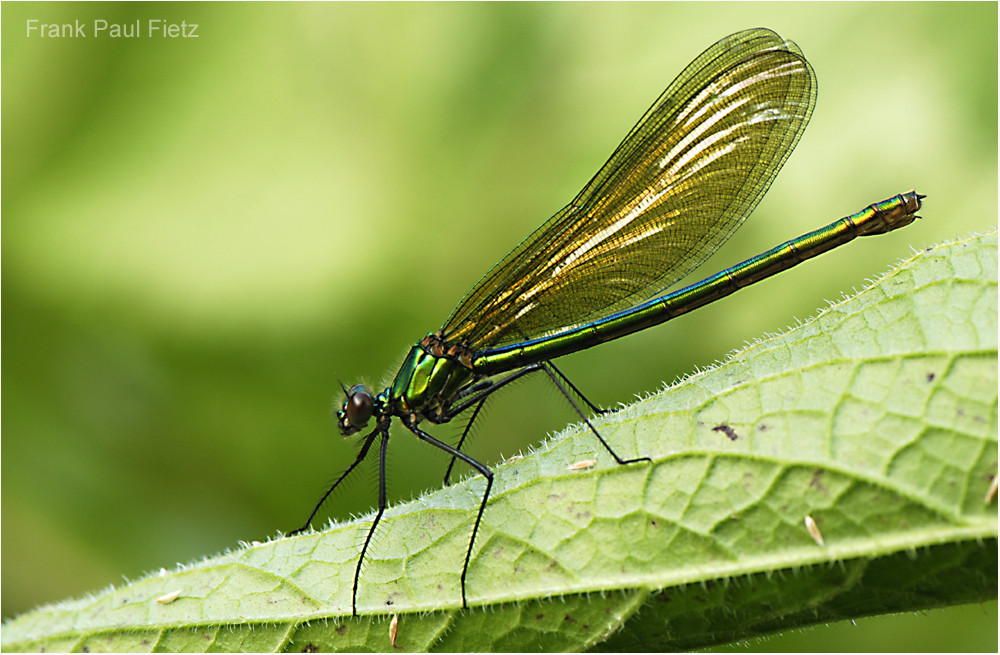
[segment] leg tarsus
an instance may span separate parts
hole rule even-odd
[[[556,376],[556,373],[565,380],[576,393],[587,402],[590,407],[595,408],[579,391],[570,381],[549,362],[542,362],[541,367],[548,375],[553,382],[582,419],[591,431],[605,448],[620,465],[625,465],[642,462],[651,462],[650,457],[641,457],[629,459],[622,459],[610,446],[600,434]]]

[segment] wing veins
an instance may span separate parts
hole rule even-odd
[[[737,33],[713,45],[688,66],[647,111],[584,189],[482,278],[457,307],[443,328],[444,336],[481,351],[561,331],[635,305],[677,282],[704,260],[739,227],[759,201],[795,145],[810,116],[815,98],[815,77],[797,46],[769,31],[760,29]]]

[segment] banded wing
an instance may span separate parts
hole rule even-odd
[[[737,229],[761,199],[795,145],[809,119],[815,102],[815,75],[797,46],[766,29],[753,29],[731,35],[706,50],[675,79],[619,145],[611,157],[574,200],[546,222],[500,262],[466,295],[443,327],[443,338],[480,352],[563,331],[632,306],[673,285],[701,263]]]

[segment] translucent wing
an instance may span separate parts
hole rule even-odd
[[[815,76],[798,47],[766,29],[753,29],[734,34],[713,45],[681,72],[630,132],[601,169],[572,202],[547,221],[500,262],[466,295],[443,327],[444,338],[450,343],[464,343],[479,352],[562,331],[635,305],[677,282],[701,263],[735,231],[761,199],[795,145],[810,116],[815,102]]]

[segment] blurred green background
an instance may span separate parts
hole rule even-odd
[[[330,414],[342,381],[386,384],[409,345],[438,326],[482,274],[580,189],[657,95],[684,66],[715,40],[741,29],[763,25],[800,44],[819,76],[818,105],[810,126],[754,217],[702,272],[707,274],[896,193],[914,188],[928,196],[920,223],[899,232],[851,245],[676,322],[560,361],[561,368],[596,402],[609,406],[652,391],[762,335],[793,325],[920,247],[989,227],[997,221],[997,7],[996,3],[788,4],[4,4],[2,8],[2,308],[3,312],[2,591],[4,617],[299,526],[328,482],[352,460],[356,444],[340,438]],[[996,650],[997,604],[991,604],[824,627],[749,645],[770,650]],[[493,400],[470,451],[489,463],[527,448],[574,418],[554,390],[534,379]],[[45,38],[25,35],[29,18],[45,23],[197,22],[198,38]],[[390,496],[398,501],[441,483],[447,459],[397,430],[390,455]],[[376,500],[376,470],[371,466],[335,497],[321,521],[367,511]],[[457,426],[442,426],[436,434],[454,438]]]

